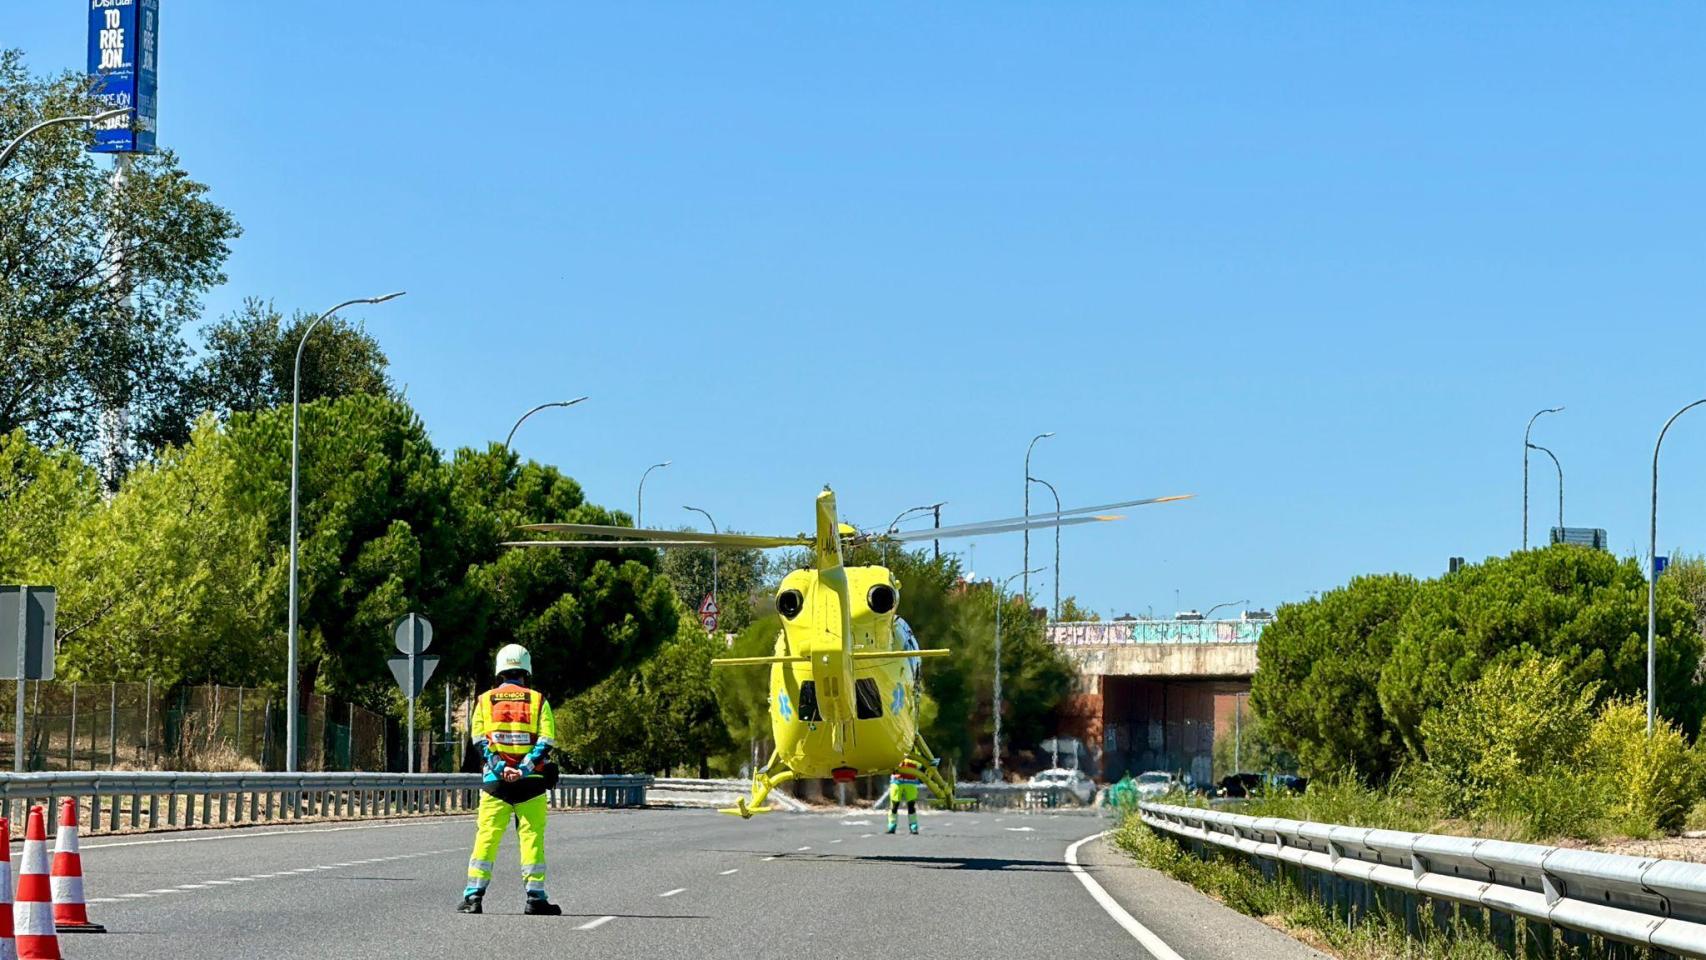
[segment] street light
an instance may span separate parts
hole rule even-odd
[[[507,436],[504,444],[506,452],[510,449],[513,437],[519,427],[532,415],[548,408],[569,407],[589,399],[586,395],[571,400],[552,402],[541,404],[529,410],[518,419],[512,427]]]
[[[711,548],[713,559],[713,582],[711,594],[713,605],[717,605],[718,585],[718,548],[713,544]],[[701,514],[706,517],[712,528],[713,535],[719,532],[717,525],[711,515],[706,511],[700,508],[684,505],[683,509]]]
[[[666,461],[652,465],[645,470],[639,483],[637,499],[637,506],[635,524],[636,528],[642,528],[643,510],[643,490],[646,479],[653,470],[670,466],[673,460]]]
[[[380,304],[405,294],[400,291],[378,297],[349,300],[332,307],[315,318],[303,332],[295,355],[292,402],[289,565],[286,700],[286,772],[296,772],[298,755],[297,737],[298,687],[298,582],[299,406],[301,361],[308,337],[319,324],[345,307],[360,304]]]
[[[1029,480],[1043,485],[1049,489],[1056,505],[1055,518],[1057,522],[1054,529],[1055,541],[1053,619],[1058,623],[1060,615],[1060,543],[1061,529],[1059,523],[1061,508],[1058,492],[1048,481],[1032,477]]]
[[[41,130],[56,125],[69,123],[86,122],[92,124],[131,113],[133,108],[126,107],[105,111],[97,114],[56,117],[38,123],[27,129],[0,151],[0,169],[4,168],[27,138]]]
[[[915,513],[934,512],[939,524],[940,509],[947,501],[943,501],[933,504],[909,508],[899,513],[883,531],[890,534],[895,533],[900,521]],[[885,562],[891,546],[885,542],[884,548]]]
[[[1528,450],[1532,445],[1530,441],[1530,433],[1535,420],[1542,415],[1563,411],[1563,405],[1555,408],[1549,408],[1538,411],[1531,417],[1525,430],[1525,445],[1523,471],[1523,520],[1522,547],[1525,551],[1528,547],[1528,499],[1529,481]]]
[[[1029,518],[1029,497],[1031,472],[1029,467],[1031,455],[1035,445],[1039,440],[1052,437],[1056,434],[1051,431],[1034,436],[1028,445],[1025,460],[1025,475],[1026,479],[1024,497],[1024,516],[1027,522]],[[1023,589],[1028,599],[1029,593],[1028,587],[1029,547],[1029,529],[1027,525],[1023,534],[1024,545],[1023,550],[1023,565],[1027,570],[1023,580]]]
[[[996,590],[995,626],[994,639],[994,677],[993,700],[994,709],[993,748],[993,763],[996,780],[1000,781],[1000,748],[1002,699],[1001,628],[1001,615],[1005,591],[1013,579],[1025,577],[1034,572],[1040,572],[1041,568],[1029,569],[1006,578]]]
[[[1686,411],[1706,403],[1706,397],[1681,408],[1666,421],[1655,444],[1652,473],[1649,555],[1647,639],[1647,732],[1650,737],[1655,726],[1656,706],[1655,682],[1656,670],[1655,638],[1657,557],[1656,548],[1656,529],[1659,453],[1665,435],[1672,424]]]
[[[1244,605],[1250,602],[1247,598],[1243,600],[1222,603],[1211,606],[1203,616],[1204,621],[1211,620],[1213,612],[1223,607]]]
[[[1563,512],[1564,493],[1563,484],[1563,477],[1561,465],[1553,452],[1547,448],[1539,445],[1529,444],[1530,448],[1546,453],[1553,460],[1558,476],[1558,526],[1560,530],[1564,527]]]

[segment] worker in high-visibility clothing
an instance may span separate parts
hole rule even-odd
[[[922,768],[919,763],[909,756],[901,760],[895,771],[891,774],[889,788],[890,809],[887,822],[887,833],[892,834],[896,833],[899,805],[904,801],[908,807],[909,832],[915,836],[919,831],[916,805],[918,799]]]
[[[530,915],[561,915],[561,907],[550,902],[546,894],[545,832],[547,815],[547,792],[557,779],[557,767],[548,758],[556,735],[551,708],[542,693],[528,688],[531,671],[530,653],[518,644],[508,644],[498,652],[494,669],[501,683],[478,697],[471,724],[471,739],[484,758],[484,772],[474,848],[468,867],[468,883],[458,912],[481,914],[483,901],[506,826],[513,816],[516,820],[525,890],[524,913]]]

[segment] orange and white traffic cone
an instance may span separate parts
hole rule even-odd
[[[17,957],[13,926],[11,862],[10,859],[10,824],[8,818],[0,817],[0,960],[13,960]]]
[[[52,863],[51,886],[54,922],[57,932],[106,933],[104,926],[90,922],[86,908],[79,848],[78,808],[76,798],[62,799],[58,831]]]
[[[34,805],[30,810],[24,847],[19,870],[17,897],[14,910],[17,955],[20,960],[62,960],[54,923],[43,807]]]

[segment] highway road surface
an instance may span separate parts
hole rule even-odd
[[[87,838],[82,856],[91,913],[110,933],[61,937],[66,957],[78,958],[424,958],[511,957],[712,958],[963,957],[995,952],[1014,957],[1146,957],[1159,960],[1320,960],[1321,955],[1158,874],[1138,867],[1094,837],[1112,822],[1083,814],[933,813],[924,815],[922,836],[887,835],[877,813],[777,814],[745,822],[707,810],[630,810],[553,814],[549,832],[550,893],[566,909],[563,917],[524,917],[513,835],[506,838],[484,916],[456,914],[473,829],[469,817]]]

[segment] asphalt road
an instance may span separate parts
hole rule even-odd
[[[1065,864],[1068,847],[1110,825],[1085,814],[925,814],[922,836],[886,835],[878,814],[776,814],[746,822],[705,810],[639,810],[554,814],[549,830],[550,893],[566,910],[561,918],[523,917],[513,833],[505,843],[484,916],[456,914],[473,827],[467,818],[198,832],[135,838],[91,838],[82,845],[91,916],[110,933],[61,937],[67,958],[465,958],[470,956],[655,958],[962,957],[995,952],[1012,956],[1145,957],[1158,960],[1319,960],[1320,955],[1155,873],[1140,869],[1098,840],[1073,848],[1110,908]],[[1117,915],[1123,910],[1151,938],[1149,949]]]

